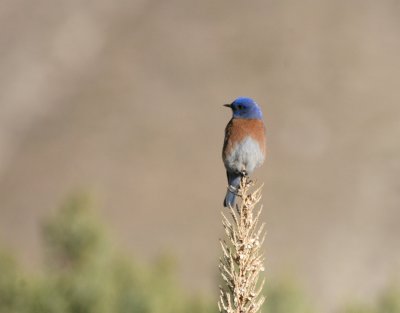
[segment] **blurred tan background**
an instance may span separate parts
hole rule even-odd
[[[220,155],[224,128],[231,114],[220,105],[242,95],[254,97],[263,108],[267,125],[269,152],[267,163],[255,176],[265,184],[264,200],[268,237],[266,242],[267,276],[292,275],[304,284],[307,291],[322,309],[330,310],[350,297],[368,299],[399,274],[400,268],[400,79],[400,2],[395,0],[243,1],[98,1],[2,0],[0,8],[0,243],[13,249],[29,268],[40,268],[39,221],[53,212],[72,191],[83,190],[92,192],[117,243],[129,253],[146,262],[165,250],[176,256],[183,284],[195,292],[216,295],[217,260],[219,256],[218,238],[222,235],[220,212],[226,188],[225,174]]]

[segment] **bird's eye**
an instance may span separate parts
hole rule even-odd
[[[238,110],[242,110],[244,107],[242,105],[238,105],[237,109],[238,107]]]

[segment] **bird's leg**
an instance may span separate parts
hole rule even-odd
[[[238,195],[238,187],[235,187],[231,185],[228,185],[228,190],[236,195]]]

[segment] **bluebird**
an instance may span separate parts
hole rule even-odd
[[[227,173],[228,184],[228,188],[224,203],[224,207],[234,207],[235,199],[240,182],[242,176],[251,174],[255,169],[263,164],[265,158],[266,146],[265,125],[264,125],[262,112],[259,106],[253,99],[245,97],[239,97],[230,104],[225,104],[224,106],[231,108],[233,115],[226,127],[222,156]]]

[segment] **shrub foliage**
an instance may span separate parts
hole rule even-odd
[[[110,245],[102,224],[92,212],[90,203],[86,196],[76,196],[68,200],[55,215],[44,222],[42,227],[45,267],[39,274],[34,275],[26,273],[19,267],[15,259],[5,252],[0,252],[0,313],[177,313],[218,313],[216,299],[206,299],[189,295],[180,287],[175,278],[174,265],[169,257],[161,257],[153,263],[146,265],[140,264],[116,251]],[[267,282],[264,293],[267,297],[261,312],[272,313],[313,313],[312,308],[301,292],[291,284],[283,283],[271,284]],[[343,313],[400,313],[400,291],[394,287],[386,289],[373,307],[351,306],[344,308]]]

